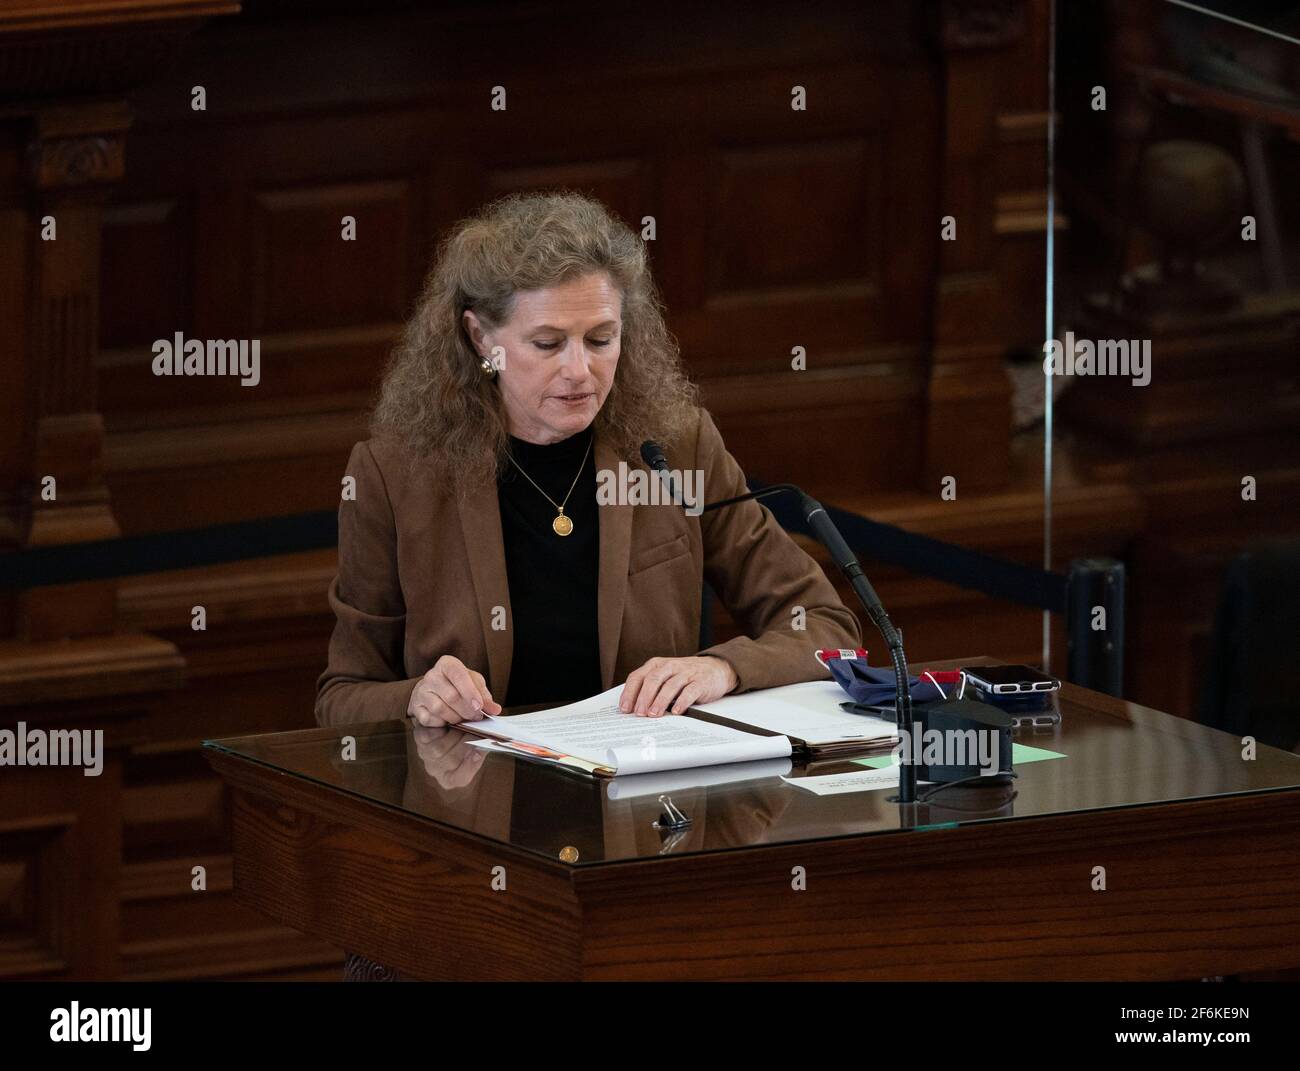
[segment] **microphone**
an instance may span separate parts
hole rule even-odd
[[[665,454],[661,446],[653,440],[646,440],[641,446],[640,451],[642,458],[651,469],[658,471],[666,470],[668,466]]]
[[[652,440],[647,440],[641,445],[640,452],[643,460],[650,469],[658,474],[665,484],[668,490],[672,502],[679,505],[683,505],[683,498],[678,494],[672,479],[672,475],[664,452],[661,446]]]
[[[822,505],[793,484],[776,484],[763,489],[703,505],[701,513],[778,493],[793,493],[799,496],[801,513],[815,536],[825,548],[850,585],[889,649],[895,676],[896,720],[900,733],[907,731],[906,739],[912,739],[914,726],[906,662],[901,634],[893,624],[860,564]],[[641,445],[642,458],[651,469],[660,473],[672,490],[671,475],[662,448],[652,440]],[[915,803],[917,772],[915,764],[905,762],[900,765],[900,786],[897,801],[901,804]],[[681,502],[674,494],[673,502]]]

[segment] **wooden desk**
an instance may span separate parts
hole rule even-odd
[[[462,766],[472,749],[459,731],[421,730],[400,721],[210,742],[207,756],[232,789],[236,898],[273,918],[423,979],[1172,979],[1300,967],[1300,757],[1263,747],[1247,762],[1237,738],[1152,710],[1067,685],[1061,726],[1016,738],[1067,756],[1020,766],[1015,798],[1000,788],[951,789],[906,820],[885,790],[820,797],[770,774],[727,785],[673,789],[672,797],[695,824],[670,846],[651,825],[660,810],[656,792],[635,795],[636,785],[591,781],[496,753]],[[356,758],[342,758],[342,737],[355,736]],[[806,876],[806,890],[794,890],[796,867]],[[1097,868],[1104,868],[1105,891],[1095,890]]]

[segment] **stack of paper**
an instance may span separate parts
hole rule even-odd
[[[898,741],[894,720],[847,713],[839,708],[848,697],[841,687],[833,681],[812,681],[728,696],[693,708],[736,725],[757,728],[779,733],[818,756],[828,756],[875,747],[891,747]]]
[[[783,735],[760,735],[690,717],[674,716],[642,718],[619,711],[620,684],[594,697],[560,707],[507,717],[485,717],[477,721],[461,723],[458,727],[475,735],[533,745],[552,754],[542,757],[572,765],[605,776],[691,768],[790,756],[792,742]]]

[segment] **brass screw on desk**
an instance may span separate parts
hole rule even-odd
[[[565,846],[559,853],[560,860],[569,863],[575,863],[579,858],[579,850],[572,846]]]

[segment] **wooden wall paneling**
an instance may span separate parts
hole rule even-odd
[[[900,213],[880,207],[874,191],[881,190],[880,170],[888,170],[891,204],[902,203],[910,177],[918,169],[917,146],[925,143],[914,135],[891,137],[889,144],[857,141],[857,134],[846,138],[838,132],[847,121],[859,127],[864,109],[859,98],[881,79],[853,71],[824,73],[820,88],[821,96],[830,99],[831,122],[822,116],[813,121],[814,132],[821,129],[835,134],[810,143],[772,143],[771,138],[757,144],[739,143],[709,150],[710,138],[706,131],[696,137],[713,169],[724,168],[722,186],[714,185],[726,194],[725,164],[758,158],[773,176],[795,181],[793,187],[774,186],[769,194],[763,190],[763,174],[747,176],[747,183],[759,196],[776,197],[776,201],[758,203],[755,215],[764,219],[764,233],[770,232],[771,205],[787,205],[792,191],[810,184],[824,187],[843,166],[851,168],[845,175],[844,195],[866,184],[865,248],[872,259],[871,275],[887,283],[853,282],[854,274],[835,269],[833,249],[825,242],[840,243],[841,255],[858,256],[855,243],[844,244],[838,228],[826,232],[827,220],[854,213],[851,202],[821,207],[823,211],[807,217],[808,226],[791,229],[795,238],[815,224],[825,236],[820,246],[805,241],[807,262],[823,265],[818,271],[830,271],[835,280],[829,284],[813,276],[806,283],[792,289],[787,278],[781,287],[765,286],[746,294],[733,287],[714,296],[704,291],[699,305],[707,308],[698,315],[692,314],[690,301],[677,301],[670,313],[672,325],[681,336],[691,369],[707,378],[709,369],[754,368],[753,347],[743,340],[768,337],[774,325],[796,317],[801,323],[819,325],[827,341],[810,340],[821,355],[818,360],[833,364],[861,360],[863,352],[858,332],[845,332],[841,325],[866,320],[870,337],[913,337],[926,312],[925,293],[915,293],[904,303],[899,278],[913,290],[924,260],[907,252],[915,244],[910,240],[912,231],[895,222]],[[491,194],[510,189],[567,184],[595,190],[637,222],[635,203],[645,201],[645,190],[655,184],[654,172],[664,157],[673,158],[667,145],[656,159],[617,157],[583,163],[570,160],[526,162],[530,150],[539,154],[546,139],[531,135],[540,144],[534,149],[525,133],[522,145],[511,144],[513,153],[521,162],[499,169],[480,159],[478,167]],[[844,474],[843,483],[871,479],[896,485],[911,479],[915,469],[918,432],[916,423],[896,408],[878,410],[874,415],[877,426],[896,421],[896,427],[878,427],[864,446],[894,438],[906,441],[906,454],[892,466],[876,464],[877,456],[871,454]],[[713,106],[731,126],[743,130],[752,141],[754,120],[742,121],[740,102],[751,99],[759,86],[772,98],[773,109],[787,108],[791,77],[763,77],[751,84],[707,90],[724,103]],[[150,440],[143,431],[132,443],[130,455],[124,452],[128,440],[114,438],[111,465],[124,466],[122,475],[115,478],[123,505],[135,517],[134,502],[144,496],[152,481],[144,472],[128,474],[125,469],[142,462]],[[273,139],[264,130],[241,142],[271,169],[274,179],[304,181],[303,164],[296,169],[283,158],[273,163],[265,146]],[[875,355],[875,363],[862,371],[865,386],[874,387],[881,379],[902,371],[911,391],[917,392],[919,371],[909,374],[892,363],[881,365],[880,358],[896,363],[905,352],[896,347]],[[811,411],[807,400],[798,411],[803,425],[778,419],[775,426],[791,425],[790,442],[796,445],[826,431],[821,413]],[[702,90],[688,87],[677,92],[677,112],[669,106],[666,113],[688,115],[700,110]],[[304,153],[309,162],[318,158],[317,147],[329,139],[318,132],[300,131],[294,146],[305,145]],[[228,395],[240,390],[258,397],[254,404],[269,415],[276,408],[263,387],[248,390],[225,383],[218,385]],[[738,422],[730,430],[737,436],[737,453],[744,457],[747,441],[770,443],[770,435],[759,435]],[[623,108],[628,127],[642,127],[632,99],[613,94],[611,109]],[[208,516],[222,504],[245,501],[236,493],[215,488],[203,515]],[[176,445],[165,435],[152,439],[152,450],[158,460],[175,457]],[[396,334],[398,323],[370,325],[378,350]],[[886,298],[877,300],[874,316],[861,302],[872,285],[886,285]],[[783,151],[793,166],[814,167],[809,173],[771,172]],[[907,309],[908,322],[900,328],[888,323],[883,310]],[[671,280],[674,266],[689,271],[689,262],[674,261],[667,244],[661,247],[669,253],[662,260],[669,273],[660,277]],[[349,363],[351,368],[363,368],[369,362],[369,379],[376,378],[382,359]],[[707,188],[678,199],[684,204],[693,198],[706,211]],[[675,235],[680,231],[670,213],[661,221],[661,231]],[[665,282],[667,294],[689,295],[691,286]],[[339,121],[323,120],[306,126],[335,131],[341,129]],[[178,389],[211,393],[217,386],[198,382]],[[408,161],[385,159],[389,173],[410,167]],[[887,249],[880,238],[882,216],[892,230]],[[840,420],[842,430],[863,428],[846,413]],[[726,229],[709,239],[711,245],[726,249]],[[706,168],[688,177],[697,188],[710,172]],[[253,258],[248,275],[256,281],[261,260]],[[782,372],[772,383],[790,387],[790,378]],[[898,130],[909,130],[926,125],[922,122],[896,125]],[[248,169],[247,165],[227,169],[228,176],[237,176]],[[136,354],[136,365],[143,376],[145,352]],[[222,232],[237,230],[240,220],[232,218]],[[315,338],[333,337],[328,328],[319,328]],[[222,411],[218,405],[204,409],[208,417]],[[190,516],[194,503],[177,501]],[[570,114],[562,101],[556,104],[557,113]],[[438,192],[444,203],[455,204],[455,198]],[[902,159],[898,166],[882,164],[882,160]],[[864,114],[873,115],[879,110],[868,104]],[[136,392],[123,389],[125,397],[141,397]],[[715,267],[714,288],[722,282]],[[299,406],[305,402],[300,391],[295,398]],[[386,124],[371,124],[371,128],[384,129]],[[118,421],[125,435],[129,425]],[[694,230],[685,235],[695,242]],[[921,360],[918,349],[911,360]],[[391,122],[408,122],[400,116]],[[345,345],[336,352],[350,352]],[[127,456],[141,459],[128,463]],[[780,366],[789,366],[787,356]],[[157,520],[147,523],[164,526]],[[300,188],[301,196],[311,196]]]
[[[705,403],[724,430],[728,449],[739,457],[748,475],[771,482],[796,482],[811,494],[831,500],[858,496],[864,486],[892,490],[911,486],[922,448],[916,416],[917,399],[925,384],[915,365],[908,375],[910,351],[905,351],[896,363],[880,362],[867,367],[876,374],[865,374],[853,367],[811,368],[807,371],[719,377],[702,382]],[[800,410],[791,410],[792,378],[798,376]],[[836,444],[828,462],[827,443]]]
[[[336,980],[341,976],[343,953],[324,942],[268,921],[262,915],[233,902],[233,862],[228,852],[176,860],[128,864],[123,872],[122,978],[135,981],[258,976],[315,966],[323,980]],[[206,891],[195,891],[191,885],[191,863],[205,866]],[[226,810],[225,794],[218,781],[211,784]]]
[[[1007,315],[1003,340],[1008,351],[1040,355],[1043,340],[1046,281],[1048,114],[1048,75],[1050,6],[1047,0],[1026,0],[1024,35],[1012,45],[1000,68],[1001,96],[996,122],[995,177],[996,201],[994,225],[996,269]],[[1054,230],[1064,232],[1068,226],[1058,190]],[[1058,186],[1062,177],[1058,162]]]
[[[107,754],[101,775],[87,778],[78,768],[30,768],[8,773],[0,783],[0,979],[105,979],[117,976],[117,886],[119,871],[120,828],[117,804],[121,772],[121,752]]]
[[[100,305],[103,274],[134,267],[101,261],[104,206],[124,172],[131,113],[124,100],[131,87],[158,70],[203,18],[239,10],[236,4],[211,0],[120,0],[112,4],[31,3],[0,13],[0,212],[5,216],[3,259],[19,282],[6,286],[0,309],[0,337],[5,353],[6,434],[0,466],[0,546],[7,549],[67,544],[114,537],[119,531],[103,473],[104,434],[95,358],[100,344]],[[182,687],[185,663],[173,645],[141,631],[116,629],[116,580],[31,588],[5,598],[0,645],[0,713],[6,723],[104,732],[103,768],[95,777],[78,768],[40,767],[8,771],[0,786],[0,976],[105,980],[120,973],[121,787],[125,752],[145,729],[144,709],[159,696]],[[145,206],[140,223],[163,221],[150,238],[167,237],[166,203]],[[56,478],[52,499],[39,494],[45,476]],[[40,232],[47,217],[57,229],[51,241]]]
[[[923,69],[893,67],[873,57],[813,79],[794,71],[770,79],[771,130],[714,135],[708,198],[702,208],[708,257],[702,302],[679,305],[671,317],[730,448],[751,471],[773,477],[820,484],[825,493],[912,486],[918,472],[920,427],[911,412],[921,393],[929,296],[922,277],[932,253],[914,240],[926,211],[925,187],[916,188],[917,176],[934,172],[924,131],[933,111],[934,84]],[[789,110],[789,86],[806,82],[810,101],[807,114]],[[838,464],[827,468],[814,445],[838,434]],[[791,369],[794,346],[805,348],[807,370]],[[729,94],[731,101],[756,97],[761,82],[752,91]],[[772,250],[783,250],[782,264],[762,262]]]
[[[0,288],[0,334],[11,351],[26,355],[28,350],[29,279],[33,240],[22,169],[24,137],[20,123],[0,123],[0,263],[6,264],[6,285]],[[0,551],[9,551],[22,546],[30,510],[28,485],[34,448],[34,431],[28,418],[31,371],[25,359],[0,360]],[[16,596],[10,592],[0,592],[0,637],[13,634]]]
[[[157,338],[171,338],[177,330],[193,337],[194,322],[192,304],[195,288],[195,267],[200,258],[195,243],[194,196],[166,194],[152,199],[110,204],[104,212],[100,306],[100,352],[97,357],[101,406],[109,412],[129,402],[140,406],[139,391],[160,390],[168,381],[151,375],[128,377],[120,375],[118,366],[103,353],[131,344],[147,345]]]
[[[937,281],[934,350],[930,373],[925,487],[937,487],[945,476],[955,477],[959,488],[1000,487],[1009,480],[1009,385],[1002,367],[1006,314],[994,266],[995,161],[1000,49],[1021,40],[1025,27],[1025,5],[1014,0],[980,3],[952,0],[942,5],[938,33],[944,56],[946,112],[942,128],[944,184],[939,215],[956,218],[956,240],[940,242],[940,273]],[[937,217],[932,225],[937,235],[941,224]]]
[[[184,653],[191,675],[185,703],[159,702],[148,711],[147,731],[127,755],[123,777],[122,852],[122,976],[133,979],[196,977],[266,977],[314,966],[325,979],[341,976],[342,952],[278,925],[232,902],[227,795],[198,752],[201,739],[303,728],[313,723],[314,687],[333,620],[323,595],[334,570],[334,552],[324,551],[130,579],[123,583],[119,611],[125,624],[147,620]],[[197,633],[189,627],[191,607],[197,603],[207,610],[207,630]],[[207,868],[207,889],[192,890],[189,875],[196,864]]]
[[[316,330],[402,320],[407,291],[408,188],[400,181],[381,181],[291,190],[260,191],[255,194],[256,212],[251,234],[254,287],[252,329],[259,338],[268,333]],[[341,241],[344,217],[352,217],[366,233],[366,241]],[[339,265],[333,272],[323,272],[321,266],[333,262]],[[314,280],[315,286],[303,288],[306,280]]]
[[[423,216],[405,160],[384,161],[378,177],[352,178],[355,156],[339,157],[350,165],[315,174],[271,159],[276,143],[311,156],[323,144],[347,144],[354,154],[376,155],[357,123],[323,120],[305,123],[295,136],[278,130],[279,141],[255,127],[243,138],[228,137],[232,159],[207,161],[225,178],[222,186],[201,187],[197,194],[199,223],[194,277],[201,314],[194,332],[205,338],[259,338],[262,354],[262,383],[248,388],[232,377],[156,379],[151,373],[149,343],[180,328],[161,320],[103,359],[118,369],[121,388],[110,411],[110,427],[123,431],[181,421],[216,423],[295,412],[357,409],[364,405],[390,345],[406,315],[411,294],[412,227]],[[153,156],[174,185],[184,189],[200,181],[188,161],[205,154],[176,152],[194,137],[191,131],[153,132]],[[341,217],[360,214],[356,242],[341,241]],[[356,278],[372,279],[373,287],[355,287]],[[153,271],[166,273],[166,261],[158,261]]]
[[[1047,113],[1004,113],[998,117],[999,175],[994,228],[997,239],[996,266],[1004,301],[1011,314],[1006,318],[1004,341],[1006,350],[1041,358],[1042,352],[1046,297],[1047,190],[1046,185]],[[1052,226],[1058,235],[1068,230],[1068,221],[1058,202]]]
[[[381,124],[354,115],[303,120],[296,132],[268,119],[240,137],[223,137],[238,159],[224,168],[227,186],[200,191],[200,206],[216,262],[197,265],[195,275],[200,292],[222,291],[227,308],[213,328],[236,321],[248,328],[239,336],[228,330],[214,336],[260,338],[263,382],[244,387],[233,378],[153,381],[145,336],[105,358],[119,369],[121,410],[113,414],[109,464],[130,530],[166,530],[182,515],[194,523],[329,507],[337,501],[339,475],[351,443],[364,436],[359,412],[369,402],[387,354],[411,308],[428,243],[413,231],[429,215],[421,169],[403,154],[421,141],[419,117],[405,113]],[[193,134],[179,123],[153,132],[155,156],[179,184],[195,181],[187,161],[200,154],[177,154],[168,146]],[[205,472],[204,493],[176,492],[177,459]],[[357,241],[341,241],[341,216],[357,215]],[[315,171],[340,143],[352,151],[323,173]],[[244,287],[224,288],[228,263],[236,263]],[[186,419],[201,425],[183,434],[174,429]],[[278,486],[290,489],[288,496],[258,494]],[[272,461],[279,475],[270,478],[261,460]],[[375,281],[375,287],[355,287],[358,277]],[[344,291],[361,297],[342,301]]]
[[[100,774],[88,777],[81,768],[35,767],[8,770],[0,784],[0,916],[0,977],[114,978],[119,974],[119,889],[122,855],[122,778],[127,751],[147,730],[146,710],[161,695],[174,692],[183,682],[184,662],[170,643],[134,633],[37,643],[9,641],[0,644],[0,719],[9,727],[23,721],[29,728],[103,731]]]

